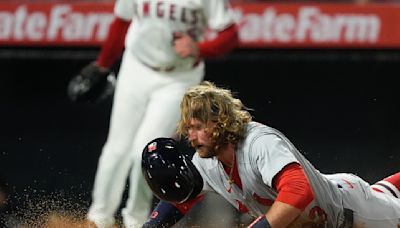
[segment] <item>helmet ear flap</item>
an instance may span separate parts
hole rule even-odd
[[[201,191],[203,187],[203,180],[199,172],[190,159],[187,158],[178,147],[176,141],[171,138],[156,138],[146,145],[142,153],[142,172],[147,183],[155,195],[160,199],[167,201],[180,203],[192,198],[195,198]]]

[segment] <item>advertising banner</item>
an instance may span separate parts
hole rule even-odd
[[[240,27],[240,46],[254,48],[272,47],[285,48],[297,47],[302,48],[400,48],[400,5],[386,4],[371,4],[367,5],[345,4],[283,4],[250,3],[246,4],[233,4],[233,10],[234,16]],[[0,2],[0,46],[99,46],[106,37],[110,24],[113,19],[113,2],[86,2],[82,1],[69,3],[58,3],[38,2],[21,4]],[[207,37],[213,37],[210,32]]]

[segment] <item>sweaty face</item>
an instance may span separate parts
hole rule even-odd
[[[211,136],[213,128],[214,128],[215,124],[213,123],[207,124],[200,121],[196,119],[191,119],[187,127],[188,137],[188,139],[191,144],[196,150],[201,158],[209,158],[217,155],[217,151],[214,150],[214,148],[215,144],[214,144]]]

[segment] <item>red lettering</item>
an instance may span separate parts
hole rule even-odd
[[[192,16],[192,20],[189,22],[193,25],[197,24],[198,20],[198,18],[197,11],[193,10],[194,11],[191,11]]]
[[[158,215],[158,211],[154,211],[154,213],[153,211],[150,217],[151,219],[155,219]]]
[[[170,11],[169,9],[170,13],[170,19],[174,21],[176,20],[175,14],[176,10],[175,12],[176,8],[176,5],[175,4],[171,4],[170,7]]]
[[[187,21],[186,15],[187,11],[187,9],[186,8],[182,8],[181,13],[181,21],[184,23],[188,22]]]
[[[164,3],[160,1],[161,2],[157,2],[157,17],[158,17],[162,18],[164,15],[164,8],[162,7]]]
[[[148,16],[149,15],[150,7],[150,3],[148,2],[144,2],[143,5],[143,16]]]
[[[243,213],[247,213],[250,211],[248,209],[241,201],[237,200],[235,201],[238,203],[239,211]]]

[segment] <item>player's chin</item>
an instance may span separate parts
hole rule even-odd
[[[204,147],[199,147],[201,148],[197,148],[197,150],[196,150],[200,157],[203,158],[210,158],[216,155],[212,152],[213,151],[208,150]]]

